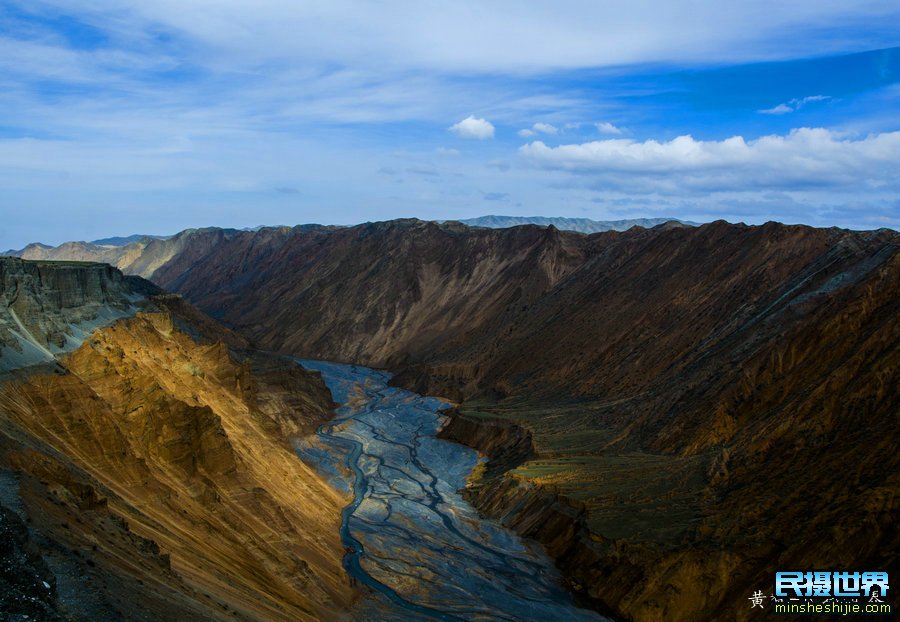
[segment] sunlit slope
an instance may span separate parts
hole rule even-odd
[[[353,595],[340,563],[343,554],[338,535],[340,509],[347,501],[295,456],[291,440],[310,432],[330,415],[331,401],[320,380],[283,359],[246,350],[244,341],[175,297],[158,296],[140,301],[145,310],[96,330],[74,352],[56,354],[55,368],[47,374],[42,367],[9,371],[0,388],[0,471],[12,481],[0,505],[14,506],[33,525],[39,554],[46,560],[62,614],[97,619],[106,616],[146,619],[323,619],[349,604]],[[37,311],[28,314],[34,324]]]

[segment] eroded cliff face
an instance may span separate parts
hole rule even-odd
[[[93,331],[82,345],[69,354],[56,354],[57,367],[49,374],[33,368],[29,373],[9,374],[0,387],[0,504],[29,524],[32,542],[50,570],[55,598],[50,609],[67,619],[230,619],[310,620],[327,618],[348,605],[354,595],[341,566],[340,510],[347,501],[295,456],[291,442],[331,416],[330,396],[320,379],[283,358],[242,349],[247,343],[175,297],[161,296],[140,302],[145,310]],[[31,323],[41,322],[41,309],[54,309],[55,293],[43,298],[37,286],[34,299],[44,306],[27,311]],[[50,292],[57,292],[51,266],[42,267],[41,282]],[[94,295],[85,295],[87,307],[97,304]]]
[[[182,255],[156,272],[153,280],[187,299],[265,348],[305,356],[399,369],[407,359],[418,359],[430,353],[470,345],[476,329],[486,322],[501,331],[510,305],[528,305],[547,292],[581,262],[580,236],[537,227],[523,227],[512,230],[474,230],[460,225],[428,223],[410,220],[368,224],[345,229],[264,229],[251,234],[241,234],[206,251]]]
[[[70,262],[60,263],[29,262],[0,256],[0,373],[39,364],[53,363],[55,355],[76,349],[95,328],[107,325],[120,318],[131,316],[146,305],[147,297],[160,292],[159,288],[144,280],[126,276],[108,265]]]

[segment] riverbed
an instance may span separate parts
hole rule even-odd
[[[339,407],[334,418],[297,446],[298,455],[353,499],[342,511],[341,538],[347,552],[343,563],[351,579],[367,589],[368,595],[352,614],[359,620],[468,620],[601,621],[607,619],[592,611],[576,607],[558,571],[538,543],[524,540],[495,521],[484,519],[458,493],[480,459],[476,450],[435,437],[445,419],[446,401],[388,386],[389,373],[358,366],[303,360],[301,366],[320,372]]]

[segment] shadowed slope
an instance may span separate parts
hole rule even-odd
[[[154,274],[155,281],[183,294],[213,316],[222,319],[259,344],[282,351],[385,366],[408,358],[417,359],[470,343],[474,330],[487,321],[498,329],[509,306],[532,303],[582,263],[583,236],[533,226],[502,230],[474,230],[464,226],[407,220],[368,224],[346,229],[318,230],[267,229],[238,236],[214,247],[211,252],[183,254]]]

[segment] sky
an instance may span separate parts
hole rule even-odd
[[[900,228],[900,8],[895,0],[673,0],[443,1],[159,0],[138,3],[115,0],[5,0],[0,6],[0,249],[131,234],[170,234],[189,227],[357,223],[391,218],[454,219],[490,214],[561,216],[603,219],[670,217],[703,222],[719,219],[758,225],[769,220],[858,229]]]

